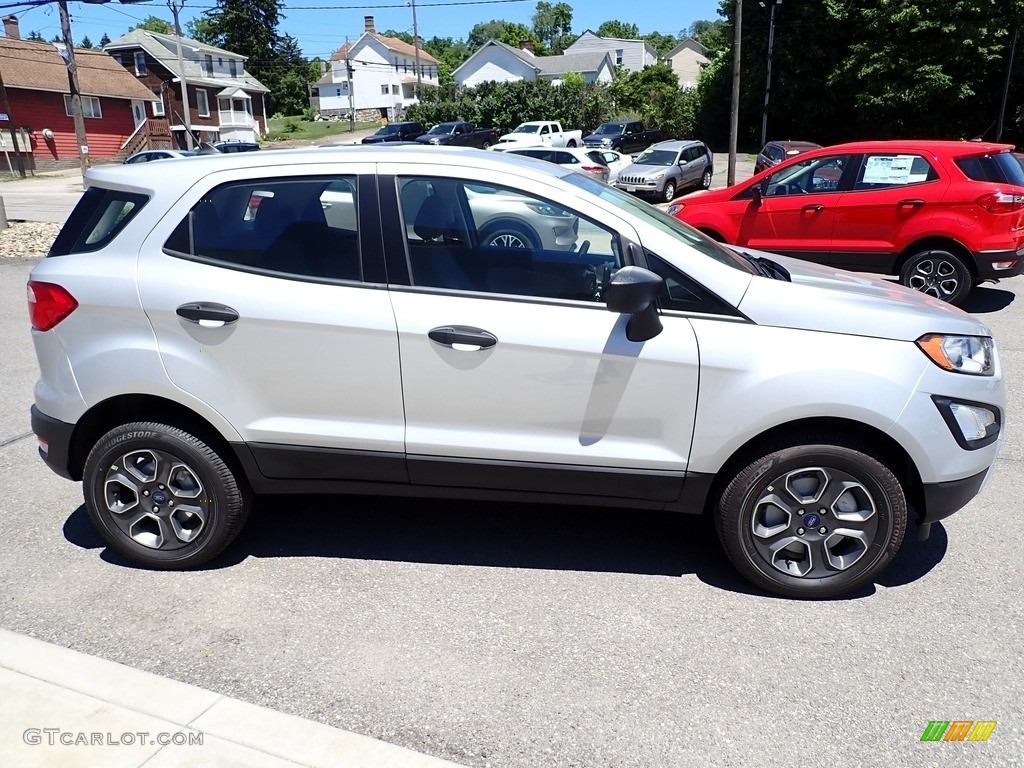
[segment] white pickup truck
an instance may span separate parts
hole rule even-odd
[[[490,148],[501,152],[511,145],[518,146],[537,146],[542,145],[558,147],[573,147],[582,146],[582,130],[563,130],[561,124],[556,121],[531,121],[522,123],[510,133],[502,135],[496,144]]]

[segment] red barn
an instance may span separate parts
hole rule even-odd
[[[52,43],[20,39],[17,19],[10,15],[3,19],[5,36],[0,38],[0,79],[7,96],[6,103],[0,97],[0,133],[3,137],[0,153],[0,173],[8,172],[8,163],[17,171],[20,160],[26,170],[76,166],[80,161],[72,115],[68,70],[61,55]],[[155,95],[102,50],[74,49],[89,157],[91,161],[115,161],[149,143],[149,134],[155,127],[146,121],[148,103],[155,99]],[[11,128],[17,136],[18,152],[14,150]]]

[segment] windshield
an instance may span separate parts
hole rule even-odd
[[[399,133],[399,126],[396,124],[389,124],[378,129],[375,135],[391,135]]]
[[[622,133],[624,129],[624,123],[606,123],[599,126],[595,131],[595,135],[618,135]]]
[[[449,123],[435,125],[427,132],[432,135],[446,135],[453,132],[455,125],[456,124]]]
[[[676,152],[665,150],[647,149],[637,157],[634,163],[640,165],[669,166],[674,164],[676,159]]]
[[[718,262],[749,274],[759,274],[759,270],[746,258],[720,245],[696,230],[648,203],[608,185],[588,175],[580,173],[569,173],[561,179],[617,206],[642,219],[649,224]]]
[[[522,124],[517,127],[512,133],[537,133],[541,126],[534,124]]]

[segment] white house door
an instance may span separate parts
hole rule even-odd
[[[137,128],[146,120],[146,112],[145,103],[141,100],[133,100],[131,102],[134,121],[134,127]]]

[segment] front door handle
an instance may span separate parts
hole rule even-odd
[[[903,199],[898,202],[898,206],[903,207],[922,207],[926,202],[922,199]]]
[[[821,204],[810,204],[802,207],[801,211],[808,212],[820,212],[824,210],[825,206]]]
[[[221,327],[227,324],[235,322],[239,319],[239,313],[232,308],[225,305],[211,302],[193,302],[181,305],[176,309],[176,314],[186,320],[204,327]]]
[[[469,351],[474,351],[494,346],[497,342],[497,338],[492,334],[482,329],[469,326],[461,326],[456,325],[436,327],[428,332],[428,337],[433,341],[443,345],[455,348],[473,348]]]

